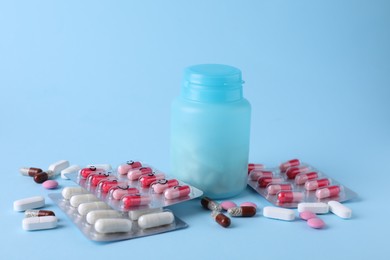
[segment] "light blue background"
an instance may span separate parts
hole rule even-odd
[[[235,258],[290,259],[310,256],[319,259],[386,259],[390,257],[389,241],[390,227],[388,218],[390,170],[390,1],[197,1],[0,1],[0,157],[3,182],[0,201],[1,259],[42,259],[41,250],[55,255],[56,259],[79,259],[86,257],[96,259],[119,258],[146,259],[161,257],[165,259],[231,259]],[[314,165],[358,193],[360,198],[346,204],[354,210],[353,219],[343,220],[331,214],[322,216],[328,227],[323,230],[312,230],[299,220],[292,223],[265,219],[260,214],[250,219],[233,219],[233,226],[228,229],[220,228],[200,206],[197,200],[171,207],[175,213],[190,225],[188,229],[155,236],[106,244],[89,242],[67,218],[47,197],[48,209],[54,209],[60,219],[59,229],[28,233],[21,229],[22,214],[13,211],[12,202],[20,198],[50,193],[27,177],[20,176],[17,169],[22,166],[37,166],[45,168],[50,164],[61,159],[68,159],[72,164],[107,163],[117,165],[129,159],[141,159],[169,173],[169,138],[170,102],[178,95],[183,68],[197,63],[221,63],[240,67],[245,80],[244,93],[252,105],[252,119],[250,160],[272,166],[290,158],[297,157]],[[234,202],[253,201],[262,207],[270,204],[248,188]],[[60,179],[61,187],[70,183]]]

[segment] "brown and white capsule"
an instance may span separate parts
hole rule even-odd
[[[213,211],[211,214],[211,215],[218,224],[225,228],[229,227],[231,223],[231,219],[222,213],[217,211]]]
[[[28,176],[33,177],[37,174],[43,171],[42,169],[33,167],[23,167],[19,169],[20,173],[25,176]]]
[[[201,200],[201,205],[205,208],[214,211],[222,211],[222,208],[219,203],[218,203],[207,197],[203,197]]]
[[[252,206],[240,206],[242,207],[237,207],[229,208],[228,210],[228,214],[233,217],[251,217],[255,215],[256,213],[256,208]]]
[[[25,216],[26,218],[35,217],[51,216],[55,216],[55,213],[53,211],[47,210],[26,210],[25,212]]]

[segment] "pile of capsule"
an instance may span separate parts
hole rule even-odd
[[[213,200],[208,197],[203,197],[201,200],[201,204],[204,208],[212,211],[211,215],[214,220],[221,226],[226,228],[230,226],[231,222],[230,218],[223,213],[223,210],[226,210],[228,214],[232,217],[252,217],[256,215],[256,211],[257,205],[251,202],[245,202],[238,206],[233,202],[231,201],[225,201],[220,204]]]
[[[25,212],[25,217],[22,222],[22,228],[27,231],[47,229],[51,229],[57,227],[57,223],[58,221],[56,217],[54,212],[49,210],[36,210],[45,206],[45,201],[44,197],[40,196],[35,196],[33,197],[25,198],[14,201],[13,206],[14,210],[20,212]]]

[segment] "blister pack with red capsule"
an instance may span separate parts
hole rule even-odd
[[[248,185],[273,204],[281,207],[290,208],[296,208],[299,202],[326,202],[331,200],[335,200],[341,202],[353,199],[357,197],[356,193],[325,174],[307,163],[303,163],[298,159],[294,159],[281,163],[279,167],[271,168],[267,168],[262,164],[254,164],[252,163],[248,165]]]

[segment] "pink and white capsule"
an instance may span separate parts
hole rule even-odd
[[[316,192],[316,196],[318,199],[322,199],[325,198],[338,196],[341,190],[340,186],[335,185],[333,186],[329,186],[319,189],[318,188]]]
[[[139,190],[136,188],[128,187],[124,187],[118,186],[116,187],[111,189],[110,192],[111,198],[115,199],[116,200],[120,200],[123,196],[128,195],[134,195],[139,193]]]
[[[117,172],[118,170],[118,173],[123,175],[127,174],[130,169],[132,169],[142,167],[142,166],[141,162],[135,161],[127,161],[126,163],[119,166]]]
[[[326,178],[323,179],[313,180],[306,181],[305,184],[305,189],[309,191],[311,191],[315,190],[319,188],[325,187],[330,185],[330,180]]]
[[[285,173],[288,178],[290,179],[294,179],[298,174],[307,172],[309,171],[309,167],[304,165],[298,165],[300,166],[289,167],[286,171]]]
[[[161,173],[159,174],[152,174],[144,175],[139,178],[140,186],[143,188],[147,188],[154,182],[158,180],[165,179],[165,174]]]
[[[306,181],[311,180],[318,178],[318,173],[316,172],[310,172],[308,173],[304,173],[300,174],[295,177],[295,182],[298,186],[299,185],[305,184]]]
[[[137,180],[143,175],[151,174],[153,172],[152,168],[148,167],[139,167],[141,168],[131,169],[129,170],[127,174],[128,179],[133,180]]]
[[[161,179],[163,180],[159,180],[156,182],[151,184],[151,187],[155,193],[159,194],[163,193],[166,189],[173,187],[180,185],[179,184],[178,180],[174,179],[167,180],[165,179]]]
[[[164,197],[169,200],[175,199],[178,198],[185,197],[189,195],[191,191],[190,187],[187,185],[183,185],[185,186],[176,186],[168,189],[164,191]]]
[[[300,163],[299,159],[294,159],[290,160],[281,164],[279,167],[281,172],[284,173],[289,167],[298,166]]]
[[[263,164],[249,163],[248,166],[248,175],[252,170],[263,169],[264,167],[264,165]]]
[[[283,190],[284,191],[292,191],[293,187],[292,184],[286,183],[288,184],[269,184],[267,187],[267,191],[268,195],[275,195],[279,192]]]
[[[252,181],[257,181],[259,178],[264,177],[272,177],[273,175],[272,171],[264,170],[259,170],[255,169],[250,172],[249,176]]]

